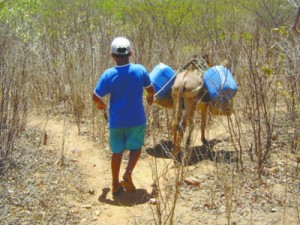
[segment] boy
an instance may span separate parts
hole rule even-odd
[[[146,127],[146,117],[143,102],[143,89],[145,88],[147,92],[147,101],[150,106],[153,102],[154,90],[148,73],[144,66],[137,64],[132,64],[128,61],[131,54],[131,48],[129,40],[123,37],[117,37],[112,41],[111,48],[111,55],[117,65],[106,70],[101,76],[94,90],[93,99],[96,103],[98,109],[103,110],[107,108],[106,104],[100,99],[108,94],[110,95],[109,102],[109,119],[110,141],[110,145],[112,153],[111,161],[112,179],[112,193],[114,197],[118,195],[125,189],[130,192],[135,191],[135,187],[132,181],[132,172],[141,154],[141,149],[144,143]],[[128,164],[121,183],[119,181],[119,175],[123,153],[125,149],[130,151]]]

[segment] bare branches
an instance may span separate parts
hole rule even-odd
[[[300,31],[297,29],[297,25],[299,21],[300,15],[300,7],[298,7],[298,11],[296,16],[295,19],[294,23],[292,27],[292,30],[298,34],[300,35]]]

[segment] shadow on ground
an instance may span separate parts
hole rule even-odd
[[[131,193],[125,191],[119,194],[119,195],[112,198],[108,198],[108,196],[107,196],[110,191],[110,188],[103,188],[102,191],[101,195],[98,197],[98,201],[104,203],[117,206],[126,206],[130,207],[136,205],[147,203],[151,197],[151,196],[146,190],[142,189],[136,189],[136,191]]]
[[[235,157],[233,151],[220,150],[216,151],[213,150],[213,147],[219,143],[223,141],[222,140],[216,139],[212,139],[205,145],[198,146],[194,146],[189,148],[189,151],[185,151],[183,148],[181,152],[182,153],[181,157],[180,157],[175,160],[181,163],[183,162],[184,155],[188,154],[189,159],[187,164],[189,165],[193,165],[198,163],[201,161],[206,160],[210,160],[216,162],[231,163],[235,161]],[[154,148],[147,148],[146,151],[148,154],[154,157],[161,158],[166,158],[175,159],[172,153],[173,147],[174,146],[172,142],[172,141],[167,140],[169,141],[162,141],[158,144],[153,147]]]

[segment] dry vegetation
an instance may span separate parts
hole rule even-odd
[[[95,140],[107,138],[106,121],[91,103],[91,93],[99,75],[106,67],[113,65],[109,55],[110,41],[117,35],[127,36],[133,41],[134,47],[133,61],[144,64],[150,70],[161,61],[176,69],[183,65],[195,54],[208,53],[216,64],[227,58],[230,62],[229,67],[238,82],[239,90],[234,102],[235,113],[222,125],[227,131],[226,135],[209,139],[209,147],[203,147],[196,139],[191,150],[192,160],[189,166],[179,165],[175,168],[167,165],[163,171],[156,171],[156,160],[152,162],[154,183],[156,190],[151,197],[156,198],[157,204],[149,206],[152,211],[151,224],[300,224],[300,147],[300,108],[299,37],[290,30],[299,2],[284,0],[229,1],[225,6],[217,0],[198,2],[200,1],[73,1],[27,1],[23,0],[13,1],[0,1],[1,34],[0,39],[0,173],[0,220],[0,224],[79,224],[81,214],[73,214],[65,210],[69,204],[60,200],[59,195],[78,195],[78,189],[67,187],[78,182],[74,180],[74,170],[78,170],[74,162],[65,167],[61,167],[66,161],[62,145],[60,153],[42,151],[46,135],[43,128],[33,131],[27,128],[28,113],[37,113],[51,117],[57,115],[73,119],[65,121],[76,123],[79,135],[83,126],[88,128],[88,136]],[[146,106],[149,128],[144,156],[169,157],[172,146],[168,141],[171,137],[169,125],[172,118],[171,112],[158,106]],[[187,185],[184,181],[189,176],[201,181],[201,186]],[[209,128],[219,129],[218,118],[212,118]],[[53,187],[33,192],[32,189],[40,185]],[[49,193],[56,193],[57,198],[47,199]],[[32,183],[32,176],[40,177],[34,181],[39,183]],[[197,124],[201,118],[196,114]],[[62,183],[60,177],[68,178]]]

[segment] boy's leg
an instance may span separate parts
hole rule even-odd
[[[119,177],[119,175],[121,164],[123,153],[123,152],[118,154],[116,153],[112,153],[111,162],[112,180],[113,189],[112,192],[116,192],[120,186]]]
[[[139,160],[141,153],[141,149],[137,149],[139,150],[134,150],[130,151],[129,155],[129,159],[127,167],[125,172],[123,176],[123,179],[128,181],[132,182],[132,178],[131,176],[132,172],[134,169],[136,165],[138,160]]]

